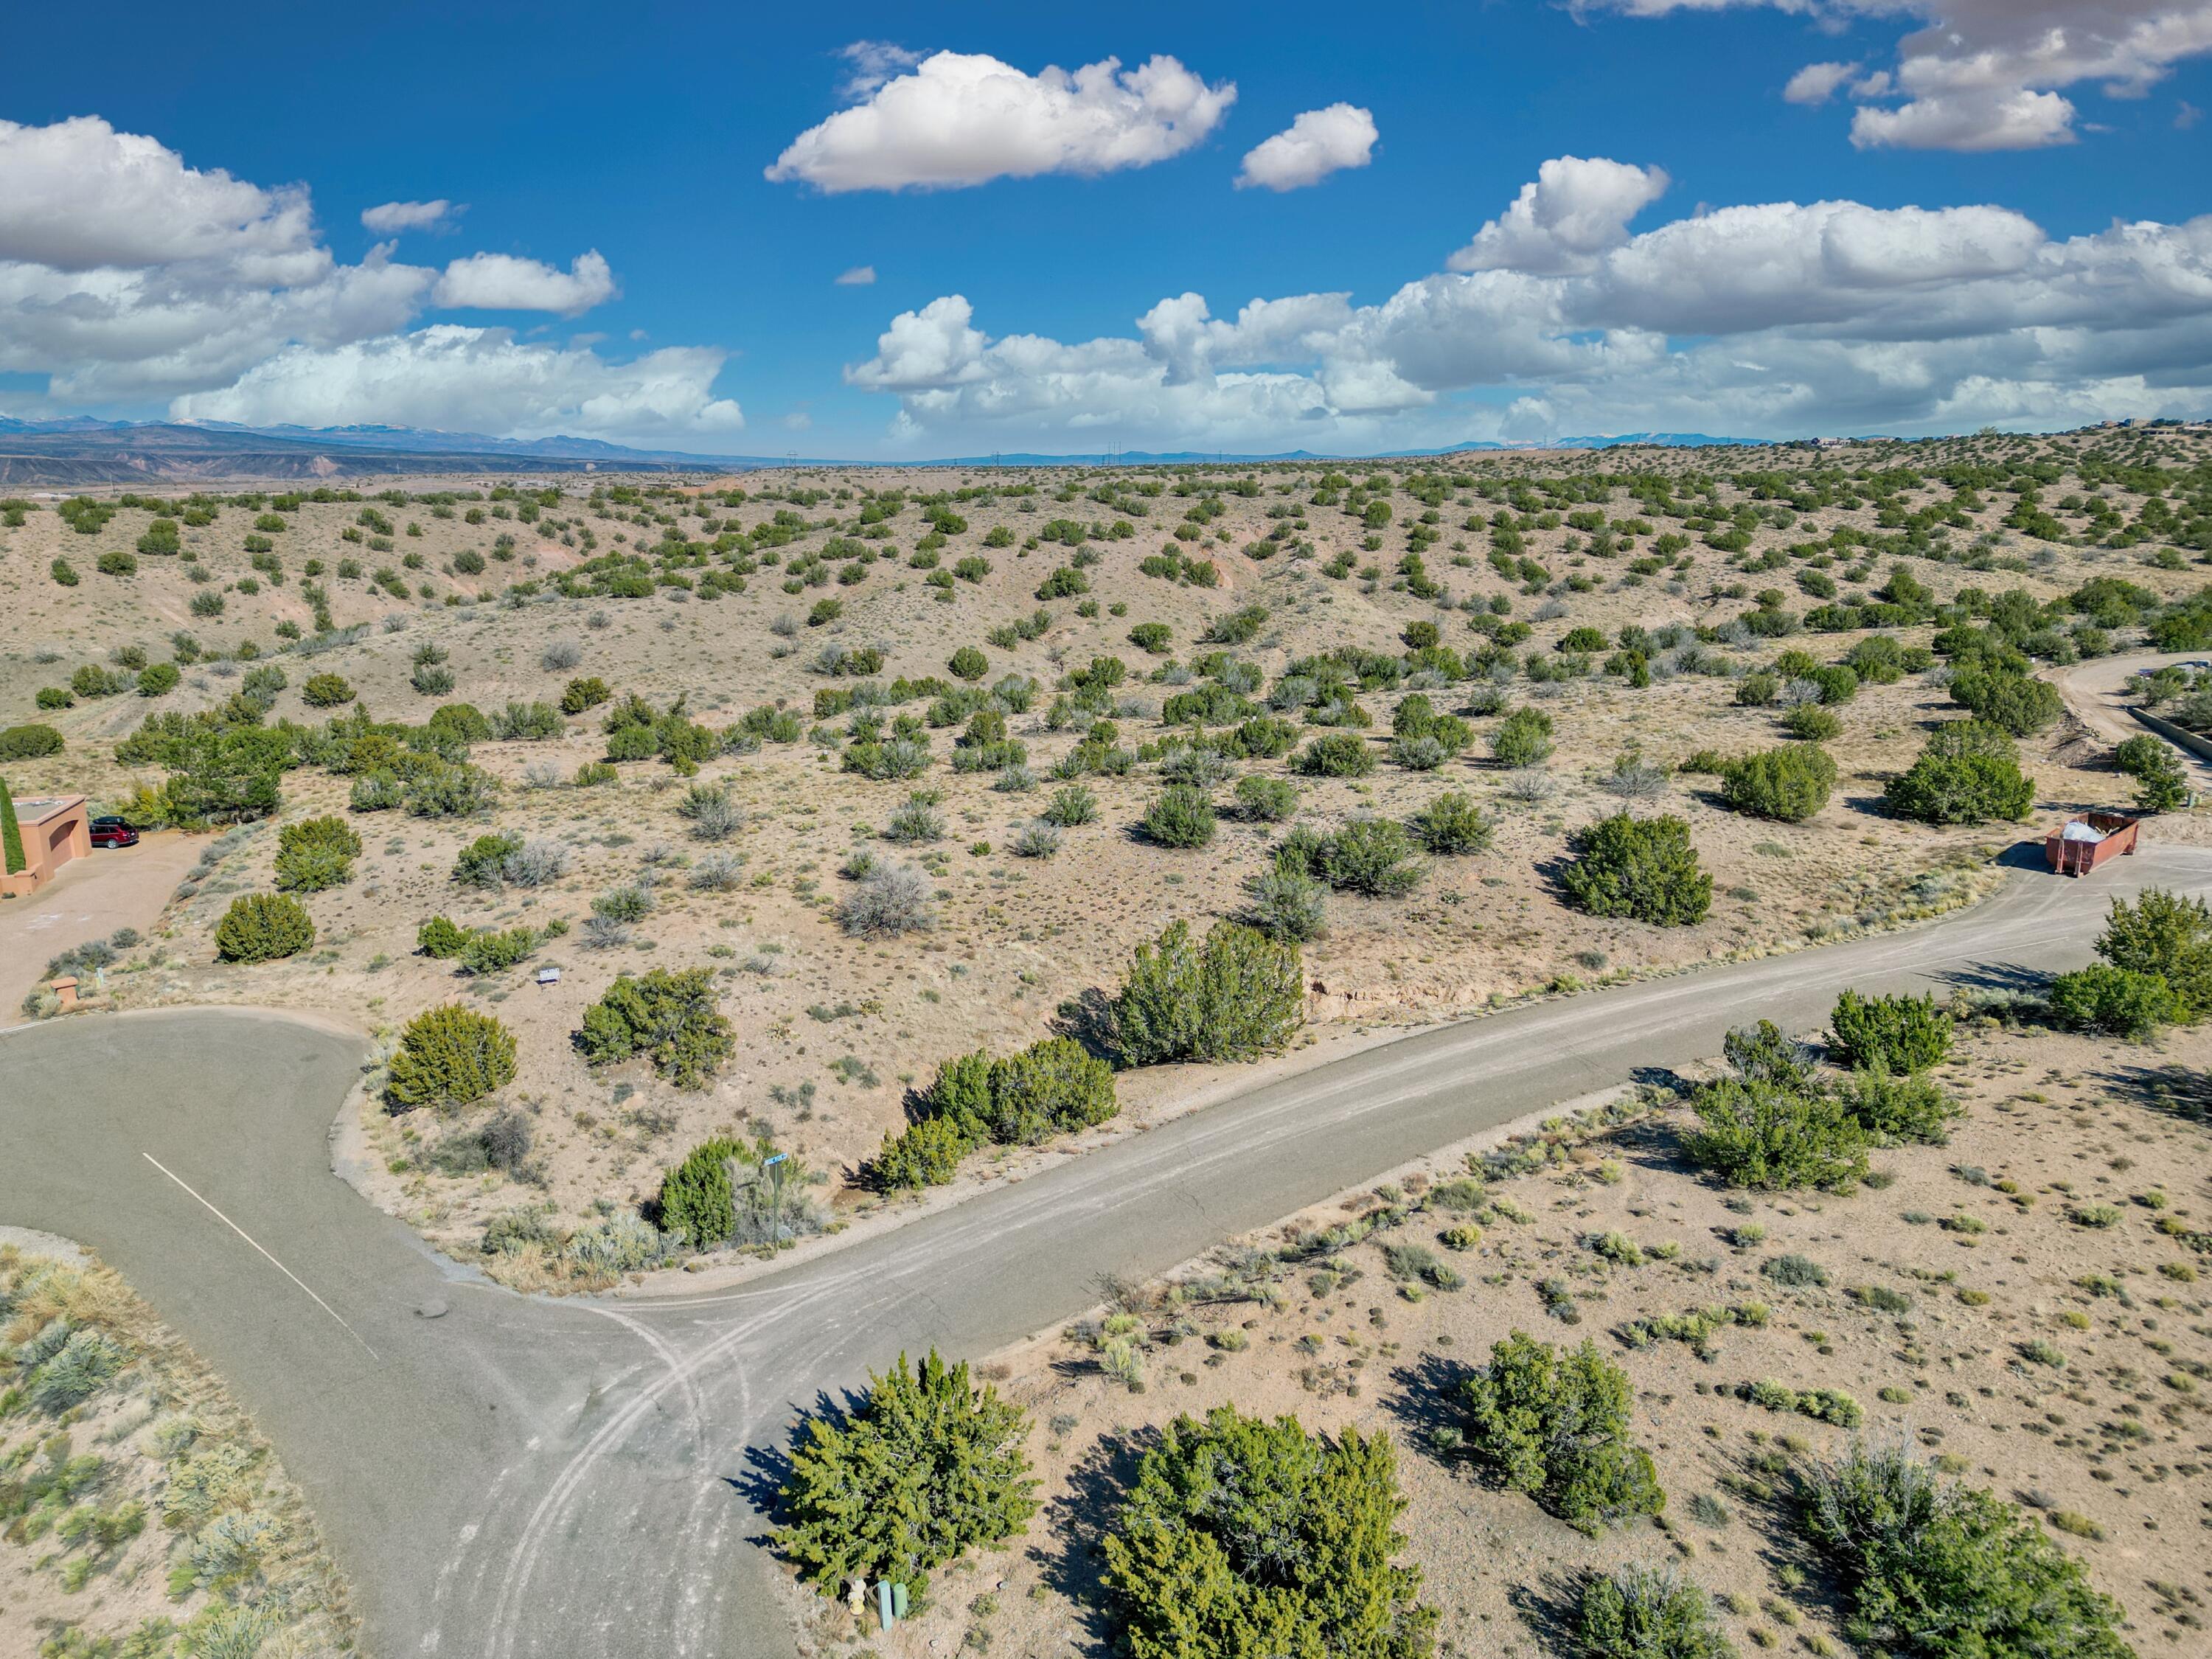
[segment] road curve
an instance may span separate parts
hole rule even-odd
[[[1249,1091],[914,1223],[726,1292],[611,1302],[520,1297],[436,1255],[330,1172],[328,1129],[366,1055],[356,1040],[278,1016],[205,1009],[64,1020],[0,1036],[0,1218],[80,1238],[102,1252],[229,1382],[303,1486],[356,1590],[369,1653],[511,1659],[784,1659],[796,1650],[774,1601],[750,1493],[797,1410],[927,1344],[975,1354],[1056,1322],[1094,1301],[1097,1274],[1146,1275],[1452,1140],[1625,1079],[1637,1067],[1680,1066],[1716,1052],[1727,1028],[1761,1016],[1805,1030],[1823,1022],[1836,989],[1895,990],[2038,974],[2085,961],[2109,899],[2150,884],[2212,894],[2212,852],[2153,847],[2075,881],[2022,869],[1986,904],[1917,929],[1588,994],[1425,1031]]]

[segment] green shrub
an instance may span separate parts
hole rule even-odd
[[[1492,734],[1490,744],[1493,757],[1503,766],[1515,768],[1535,765],[1552,754],[1553,723],[1550,715],[1541,710],[1523,707],[1510,713]]]
[[[1365,817],[1352,819],[1326,838],[1320,853],[1316,873],[1338,890],[1381,897],[1402,896],[1419,884],[1424,872],[1415,858],[1415,841],[1406,827],[1393,820]]]
[[[1574,860],[1561,874],[1562,886],[1575,906],[1593,915],[1626,917],[1659,926],[1692,925],[1703,920],[1710,908],[1712,878],[1699,867],[1698,854],[1690,842],[1687,823],[1671,815],[1641,820],[1624,811],[1575,831],[1568,840]]]
[[[424,1106],[464,1106],[511,1083],[515,1074],[515,1039],[498,1018],[454,1005],[446,1005],[420,1013],[404,1029],[399,1047],[389,1062],[385,1098],[394,1110],[404,1111]]]
[[[1288,819],[1297,809],[1297,789],[1285,779],[1250,775],[1238,780],[1233,793],[1238,812],[1249,822],[1276,823]]]
[[[694,1147],[664,1175],[657,1201],[659,1225],[663,1231],[696,1249],[709,1249],[731,1238],[737,1228],[735,1194],[730,1171],[731,1160],[747,1149],[729,1137],[716,1136]]]
[[[1726,1079],[1699,1090],[1693,1107],[1703,1127],[1686,1135],[1686,1150],[1697,1164],[1715,1172],[1731,1186],[1765,1190],[1811,1187],[1845,1190],[1866,1176],[1866,1132],[1840,1101],[1813,1086],[1793,1088],[1759,1079]]]
[[[817,1415],[809,1419],[781,1492],[774,1546],[827,1596],[840,1597],[852,1580],[902,1582],[918,1602],[926,1592],[928,1572],[976,1547],[1000,1543],[1019,1534],[1036,1510],[1024,1446],[1029,1419],[988,1385],[975,1386],[964,1363],[949,1367],[933,1350],[915,1371],[902,1353],[892,1371],[872,1378],[861,1404],[848,1415]]]
[[[1156,799],[1140,821],[1139,827],[1146,838],[1158,846],[1187,849],[1206,846],[1214,839],[1217,813],[1204,791],[1192,785],[1181,784],[1172,786]]]
[[[1842,732],[1842,720],[1828,708],[1819,704],[1808,702],[1796,705],[1787,710],[1781,720],[1784,729],[1791,737],[1805,743],[1818,743],[1835,739]]]
[[[1954,672],[1949,690],[1953,702],[1971,711],[1977,720],[1990,724],[2016,738],[2032,735],[2051,725],[2063,711],[2063,702],[2055,688],[2046,682],[2019,672],[1962,668]]]
[[[1590,1573],[1583,1580],[1575,1615],[1575,1632],[1588,1659],[1735,1659],[1735,1650],[1716,1623],[1707,1597],[1696,1585],[1680,1577],[1673,1570],[1627,1564],[1607,1574]]]
[[[1168,625],[1155,622],[1136,624],[1130,629],[1127,636],[1130,642],[1152,654],[1162,654],[1166,651],[1171,637],[1171,631]]]
[[[2020,771],[2015,744],[2003,730],[1979,720],[1949,721],[1937,727],[1911,769],[1885,787],[1887,805],[1900,816],[1936,824],[2016,821],[2026,817],[2033,804],[2034,783]]]
[[[1440,795],[1414,813],[1408,821],[1412,832],[1427,852],[1440,856],[1466,855],[1487,850],[1494,836],[1494,823],[1463,792],[1451,791]]]
[[[2178,1002],[2162,975],[2141,973],[2101,963],[2055,976],[2047,994],[2054,1018],[2064,1026],[2141,1040],[2154,1036],[2159,1027],[2182,1016]]]
[[[1048,799],[1039,817],[1047,823],[1061,829],[1092,823],[1098,814],[1097,797],[1088,787],[1079,784],[1069,784],[1056,791]]]
[[[289,957],[309,947],[315,939],[315,928],[306,909],[295,899],[283,894],[253,894],[235,898],[217,925],[215,936],[220,959],[240,963],[256,963]]]
[[[1003,1144],[1037,1144],[1054,1135],[1094,1126],[1114,1116],[1118,1109],[1112,1068],[1071,1038],[1054,1036],[990,1065],[988,1078],[988,1104],[978,1125],[992,1139]]]
[[[2119,743],[2112,757],[2117,769],[2136,781],[2136,807],[2147,812],[2161,813],[2173,811],[2186,804],[2191,793],[2188,774],[2167,744],[2148,733],[2139,733]]]
[[[2144,889],[2133,906],[2120,899],[2112,900],[2106,927],[2094,948],[2113,967],[2162,977],[2173,997],[2178,1019],[2192,1022],[2212,1011],[2212,914],[2203,899],[2185,898],[2167,890],[2154,887]]]
[[[930,1118],[911,1124],[897,1134],[888,1134],[867,1172],[871,1183],[883,1189],[915,1189],[951,1182],[971,1146],[957,1124],[948,1118]]]
[[[565,686],[559,704],[560,711],[566,715],[580,714],[611,699],[611,690],[604,679],[595,676],[572,678]]]
[[[311,708],[337,707],[353,701],[356,694],[349,684],[337,673],[325,672],[310,677],[301,687],[302,700]]]
[[[1854,1071],[1840,1088],[1838,1096],[1845,1110],[1863,1127],[1883,1141],[1942,1145],[1948,1139],[1948,1126],[1964,1113],[1957,1101],[1923,1073],[1893,1071],[1879,1060]]]
[[[1245,887],[1250,902],[1243,918],[1272,939],[1299,944],[1320,937],[1327,927],[1324,890],[1302,862],[1279,862],[1247,878]]]
[[[586,1010],[576,1041],[590,1065],[613,1064],[641,1055],[649,1060],[659,1075],[683,1089],[702,1089],[735,1051],[734,1036],[713,994],[711,970],[702,968],[681,970],[652,969],[640,978],[621,974],[601,999]]]
[[[471,975],[483,975],[503,970],[520,963],[534,953],[543,940],[538,931],[526,927],[503,930],[481,929],[471,932],[459,955],[462,966]]]
[[[275,878],[280,890],[317,891],[342,884],[350,877],[353,862],[363,850],[361,839],[343,817],[325,815],[283,826],[279,832],[279,848],[275,860]]]
[[[62,752],[65,745],[63,735],[55,728],[43,724],[25,724],[0,729],[0,761],[15,761],[44,757]]]
[[[1337,1439],[1307,1432],[1293,1416],[1267,1422],[1219,1406],[1201,1421],[1179,1416],[1146,1451],[1104,1543],[1103,1584],[1130,1659],[1216,1659],[1216,1656],[1294,1656],[1300,1659],[1420,1659],[1431,1650],[1437,1612],[1419,1601],[1420,1570],[1395,1561],[1406,1541],[1395,1525],[1406,1506],[1395,1477],[1395,1449],[1387,1433],[1367,1437],[1348,1426]]]
[[[1825,807],[1838,775],[1833,759],[1814,744],[1796,744],[1773,749],[1731,763],[1723,775],[1723,794],[1730,808],[1749,815],[1790,823],[1802,823]]]
[[[1139,946],[1111,1011],[1111,1027],[1117,1048],[1125,1062],[1138,1065],[1188,1060],[1212,1061],[1249,1060],[1281,1048],[1303,1023],[1304,986],[1300,953],[1296,942],[1273,939],[1254,929],[1227,921],[1216,923],[1201,943],[1192,939],[1188,923],[1179,921],[1169,926],[1156,943]]]
[[[953,653],[948,663],[948,667],[956,678],[969,682],[979,681],[988,671],[988,662],[983,653],[973,646],[963,645]]]
[[[521,851],[525,841],[520,834],[489,833],[472,840],[458,855],[452,879],[461,885],[497,888],[502,884],[507,860]]]
[[[1831,1025],[1842,1060],[1855,1066],[1881,1065],[1895,1073],[1917,1072],[1941,1062],[1948,1054],[1953,1035],[1953,1018],[1936,1007],[1933,996],[1882,995],[1869,998],[1847,988],[1839,997],[1832,1013]]]
[[[149,698],[159,697],[174,690],[181,681],[181,672],[174,663],[151,664],[138,673],[136,687],[139,695]]]
[[[1660,1513],[1664,1503],[1650,1455],[1627,1439],[1633,1400],[1626,1373],[1602,1358],[1591,1341],[1565,1354],[1517,1331],[1492,1346],[1489,1365],[1462,1384],[1468,1445],[1512,1489],[1528,1493],[1549,1511],[1588,1534],[1629,1516]]]
[[[27,854],[11,793],[4,779],[0,779],[0,873],[13,874],[22,873],[27,867]]]
[[[417,949],[421,953],[437,959],[453,959],[459,957],[469,941],[470,931],[442,915],[434,915],[418,927]]]
[[[1802,1483],[1801,1499],[1806,1531],[1835,1571],[1849,1602],[1845,1633],[1864,1650],[1881,1650],[1905,1659],[1952,1659],[1969,1654],[1992,1659],[2134,1659],[2118,1629],[2122,1610],[2090,1587],[2084,1569],[2011,1506],[1986,1492],[1943,1485],[1906,1444],[1875,1451],[1856,1443],[1845,1458],[1815,1466]]]
[[[1313,738],[1294,760],[1296,769],[1308,775],[1327,777],[1364,776],[1375,770],[1375,755],[1364,738],[1353,732],[1334,732]]]

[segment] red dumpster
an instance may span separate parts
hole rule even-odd
[[[2093,811],[2069,820],[2045,839],[2046,860],[2053,872],[2079,877],[2114,857],[2135,854],[2140,823],[2133,815],[2115,811]]]

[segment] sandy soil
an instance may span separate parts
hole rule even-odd
[[[132,545],[152,514],[130,507],[88,538],[40,510],[0,538],[0,710],[30,719],[33,691],[135,644],[157,661],[180,628],[233,659],[194,665],[159,707],[208,708],[236,689],[246,641],[288,672],[276,717],[320,720],[298,700],[308,673],[339,671],[378,716],[416,719],[455,697],[491,712],[588,673],[720,726],[765,703],[811,714],[823,645],[882,649],[881,678],[940,674],[958,644],[1045,688],[1011,726],[1041,778],[1078,740],[1042,720],[1062,675],[1109,653],[1127,662],[1121,741],[1131,750],[1161,736],[1155,670],[1191,662],[1209,625],[1246,605],[1267,608],[1262,630],[1233,652],[1274,680],[1297,657],[1344,645],[1395,653],[1409,623],[1434,621],[1455,649],[1479,643],[1454,604],[1504,604],[1540,648],[1575,628],[1724,623],[1771,584],[1793,611],[1880,585],[1891,561],[1789,554],[1840,526],[1869,533],[1952,495],[1941,482],[1795,513],[1737,457],[1656,454],[1464,458],[1426,510],[1400,470],[1382,543],[1340,504],[1312,504],[1323,467],[1219,475],[1181,497],[1177,474],[805,471],[750,476],[739,506],[696,483],[689,495],[587,499],[583,481],[530,526],[461,479],[452,517],[386,503],[394,551],[352,542],[364,502],[305,503],[276,537],[280,586],[240,550],[257,509],[232,506],[182,538],[216,581],[195,585],[176,559],[142,556],[132,576],[99,574],[96,556]],[[868,1214],[876,1200],[845,1185],[943,1058],[981,1045],[1004,1051],[1046,1036],[1066,1000],[1116,984],[1131,949],[1170,920],[1235,914],[1280,830],[1224,817],[1210,848],[1182,853],[1146,845],[1131,829],[1161,787],[1153,765],[1089,781],[1101,809],[1049,861],[1012,857],[1008,845],[1055,785],[1015,795],[944,766],[952,732],[932,733],[945,838],[901,849],[880,833],[910,787],[842,774],[835,750],[805,741],[709,763],[747,820],[731,842],[700,843],[675,810],[685,786],[659,762],[631,765],[599,789],[527,787],[533,768],[567,776],[604,751],[592,715],[550,741],[483,744],[474,757],[508,784],[491,823],[362,817],[367,850],[350,884],[308,898],[320,936],[308,956],[252,969],[214,964],[211,929],[234,896],[268,886],[276,836],[268,824],[214,842],[161,919],[162,959],[118,980],[125,1003],[269,1002],[321,1011],[387,1035],[423,1006],[457,998],[495,1009],[519,1034],[522,1072],[507,1098],[532,1115],[536,1182],[436,1173],[435,1146],[471,1123],[372,1117],[373,1194],[443,1247],[467,1253],[499,1210],[547,1203],[563,1225],[650,1196],[667,1164],[708,1132],[765,1130],[817,1171],[841,1214]],[[1608,675],[1508,688],[1557,722],[1550,798],[1521,802],[1487,757],[1488,717],[1467,756],[1429,774],[1383,765],[1359,780],[1299,780],[1299,823],[1326,830],[1362,813],[1402,815],[1450,788],[1468,792],[1498,819],[1496,845],[1480,858],[1439,860],[1405,900],[1330,899],[1328,934],[1308,948],[1310,1037],[1332,1043],[1609,977],[1794,946],[1966,901],[1990,856],[2066,811],[2126,798],[2094,735],[2065,723],[2024,746],[2039,785],[2035,817],[2021,830],[1935,830],[1881,817],[1879,786],[1954,708],[1923,675],[1865,688],[1838,713],[1837,799],[1805,825],[1765,824],[1725,811],[1705,777],[1674,775],[1657,805],[1685,817],[1717,886],[1711,919],[1685,930],[1593,921],[1564,907],[1550,879],[1573,828],[1620,805],[1604,781],[1624,752],[1670,765],[1702,749],[1735,755],[1781,740],[1773,711],[1735,707],[1729,679],[1681,672],[1637,690]],[[865,532],[866,490],[908,492],[859,582],[785,592],[772,566],[719,599],[478,601],[595,554],[799,515],[808,527],[779,557]],[[585,1068],[568,1038],[613,975],[654,965],[711,967],[739,1038],[738,1059],[706,1093],[676,1093],[647,1074]],[[2178,597],[2203,580],[2171,549],[2104,546],[2050,489],[2070,538],[2045,543],[2004,526],[2010,496],[1990,492],[1947,535],[1959,558],[1911,565],[1938,596],[2017,587],[2049,599],[2100,574]],[[413,952],[416,927],[434,913],[476,927],[579,923],[607,889],[649,882],[656,908],[623,948],[593,952],[573,933],[510,973],[469,981]],[[1522,515],[1539,584],[1495,569],[1486,483],[1603,477],[1616,487],[1599,514],[1628,545],[1601,552],[1557,510]],[[938,891],[936,928],[892,945],[845,939],[833,918],[854,851],[921,862]],[[111,752],[147,707],[127,692],[52,714],[70,750],[9,769],[18,789],[71,786],[112,798],[134,782]],[[449,880],[457,848],[493,826],[562,842],[569,872],[552,887],[485,895]],[[2075,459],[2093,448],[2182,442],[2093,434],[2019,448],[2014,440],[1759,457],[1772,468],[1922,466],[2020,452]],[[1709,481],[1712,513],[1764,512],[1743,550],[1716,550],[1696,530],[1665,560],[1648,550],[1676,521],[1647,514],[1626,488],[1644,471],[1668,474],[1686,501]],[[1024,544],[1061,516],[1098,526],[1085,598],[1038,605],[1033,591],[1073,550]],[[309,560],[338,624],[368,630],[310,661],[279,654],[278,623],[307,627]],[[1216,1082],[1178,1071],[1124,1079],[1129,1118],[1153,1116]],[[1210,589],[1143,574],[1172,528],[1221,574]],[[1744,666],[1796,647],[1832,662],[1859,636],[1803,634],[1717,648]],[[302,769],[286,779],[286,817],[343,809],[349,781]],[[1429,509],[1441,520],[1424,559],[1442,594],[1420,598],[1398,572],[1408,526]],[[915,494],[957,489],[965,526],[928,556]],[[427,696],[410,688],[415,651],[443,650],[455,690]],[[736,890],[695,890],[691,873],[717,851],[744,861]],[[1043,609],[1042,637],[1000,647],[986,635]],[[1171,628],[1167,655],[1150,656],[1127,636],[1147,620]],[[2089,498],[2130,520],[2147,500],[2108,483]],[[2207,825],[2195,812],[2161,820],[2157,837],[2200,842]],[[992,568],[941,591],[926,580],[972,555]],[[844,604],[836,621],[775,631],[825,597]],[[1364,696],[1381,750],[1397,695]],[[223,615],[196,619],[193,594],[223,591]],[[415,589],[404,602],[368,579],[380,567]],[[81,573],[74,588],[46,574],[58,556]],[[542,665],[554,646],[574,647],[573,669]],[[540,963],[564,969],[557,988],[529,982]],[[1279,760],[1239,772],[1290,776]]]
[[[1986,1027],[1972,1031],[1939,1074],[1971,1107],[1948,1146],[1877,1152],[1877,1186],[1850,1197],[1734,1195],[1704,1181],[1678,1159],[1674,1110],[1591,1136],[1557,1116],[1516,1143],[1549,1152],[1548,1168],[1492,1184],[1480,1244],[1455,1255],[1437,1237],[1457,1217],[1424,1211],[1363,1244],[1276,1274],[1277,1306],[1171,1300],[1162,1285],[1132,1288],[1119,1305],[1139,1311],[1146,1345],[1141,1393],[1103,1376],[1083,1326],[982,1362],[981,1371],[1031,1413],[1043,1515],[1022,1543],[939,1574],[929,1613],[866,1645],[889,1658],[972,1647],[1025,1656],[1107,1651],[1112,1630],[1095,1609],[1093,1543],[1144,1437],[1168,1419],[1220,1405],[1395,1436],[1408,1509],[1401,1524],[1442,1621],[1439,1651],[1474,1656],[1548,1653],[1540,1619],[1583,1569],[1669,1559],[1718,1598],[1739,1651],[1840,1641],[1834,1605],[1778,1494],[1791,1462],[1843,1449],[1850,1432],[1737,1398],[1735,1385],[1762,1379],[1845,1391],[1864,1409],[1863,1436],[1909,1436],[1961,1479],[2031,1506],[2130,1614],[2130,1639],[2144,1656],[2201,1652],[2212,1580],[2201,1544],[2212,1442],[2202,1389],[2212,1375],[2203,1259],[2158,1224],[2201,1230],[2211,1205],[2203,1080],[2212,1036],[2193,1032],[2149,1048]],[[1461,1376],[1512,1329],[1570,1344],[1588,1336],[1628,1371],[1638,1399],[1636,1434],[1652,1451],[1668,1499],[1664,1517],[1587,1539],[1431,1443]],[[1448,1149],[1380,1188],[1350,1193],[1246,1243],[1275,1248],[1466,1172],[1465,1148]],[[1677,1341],[1632,1348],[1620,1334],[1632,1320],[1754,1301],[1770,1310],[1764,1327],[1723,1329],[1706,1358]],[[1465,1289],[1409,1295],[1382,1258],[1385,1243],[1425,1243],[1465,1276]],[[793,1584],[791,1597],[824,1651],[856,1641],[843,1614]],[[1826,1283],[1790,1287],[1761,1270],[1786,1255],[1818,1263]],[[1633,1266],[1608,1261],[1588,1243],[1612,1233],[1658,1252]],[[1543,1280],[1570,1287],[1573,1325],[1547,1311]],[[2074,1206],[2111,1205],[2120,1219],[2100,1229],[2069,1219]],[[1872,1286],[1907,1298],[1901,1312],[1877,1312],[1854,1294]],[[2026,1344],[2054,1345],[2063,1365],[2030,1362]],[[1203,1276],[1212,1259],[1169,1279]]]
[[[83,1401],[61,1411],[15,1400],[0,1424],[0,1486],[36,1480],[58,1462],[72,1470],[71,1494],[9,1508],[0,1542],[0,1654],[93,1656],[136,1635],[155,1642],[143,1651],[170,1651],[164,1632],[183,1631],[192,1651],[249,1651],[243,1632],[260,1631],[259,1651],[313,1659],[353,1650],[355,1634],[343,1584],[327,1557],[313,1520],[281,1463],[208,1369],[114,1273],[75,1244],[14,1228],[0,1229],[0,1290],[9,1311],[0,1340],[27,1344],[52,1320],[114,1345],[120,1367]],[[31,1381],[21,1366],[0,1360],[0,1386]],[[82,1531],[70,1518],[96,1516],[106,1530]]]

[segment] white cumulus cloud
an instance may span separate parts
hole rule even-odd
[[[407,231],[434,230],[446,228],[466,209],[442,198],[429,201],[392,201],[367,209],[361,214],[361,222],[365,228],[380,236],[394,236]]]
[[[1783,95],[1787,101],[1801,105],[1818,105],[1826,102],[1838,88],[1856,73],[1860,66],[1855,63],[1829,62],[1816,62],[1801,68],[1785,85]]]
[[[519,342],[503,330],[414,327],[430,304],[540,310],[569,316],[614,295],[614,276],[595,250],[564,270],[506,255],[473,255],[441,270],[399,262],[385,241],[356,264],[340,263],[320,240],[304,186],[266,187],[194,167],[153,137],[118,132],[99,117],[78,117],[40,128],[0,121],[0,374],[45,377],[42,409],[167,407],[178,416],[322,423],[371,421],[459,426],[501,435],[568,430],[619,439],[735,430],[742,419],[736,404],[713,392],[725,354],[709,348],[671,348],[610,363],[580,335],[565,349]],[[452,204],[395,202],[363,216],[371,229],[398,230],[451,222]]]
[[[1627,223],[1665,191],[1670,181],[1663,169],[1625,164],[1607,159],[1565,156],[1546,161],[1504,214],[1485,224],[1468,246],[1450,256],[1449,269],[1463,271],[1506,268],[1543,272],[1563,272],[1586,265],[1592,258],[1628,240]]]
[[[1340,102],[1297,115],[1289,129],[1268,137],[1246,155],[1236,182],[1237,188],[1256,186],[1282,191],[1315,185],[1335,171],[1368,166],[1379,136],[1370,110]]]
[[[801,180],[830,193],[972,186],[1000,178],[1060,173],[1094,174],[1159,162],[1191,149],[1213,131],[1236,99],[1234,83],[1208,84],[1172,57],[1155,56],[1132,70],[1111,58],[1068,71],[1049,66],[1031,76],[988,55],[937,52],[906,70],[875,82],[859,102],[800,134],[764,173],[770,181]]]
[[[2093,234],[2055,239],[2027,216],[1996,204],[1882,209],[1848,201],[1731,204],[1631,234],[1627,222],[1664,183],[1655,169],[1561,157],[1455,260],[1457,270],[1413,277],[1379,303],[1356,306],[1342,293],[1257,299],[1220,318],[1195,291],[1164,297],[1136,318],[1133,331],[1077,341],[985,331],[966,297],[951,294],[892,319],[872,356],[847,368],[848,383],[896,399],[892,439],[902,447],[1033,445],[1082,450],[1103,430],[1135,447],[1334,451],[1647,429],[1694,429],[1783,437],[1836,432],[1954,430],[1985,422],[2055,425],[2113,415],[2195,414],[2212,402],[2212,215],[2179,224],[2124,222]]]
[[[568,272],[541,262],[505,254],[478,253],[449,263],[433,292],[433,302],[441,307],[543,311],[572,318],[615,296],[618,290],[609,264],[595,249],[577,257]]]
[[[170,410],[176,419],[321,426],[366,421],[516,436],[567,434],[631,439],[732,433],[744,425],[738,404],[710,392],[726,354],[707,348],[666,348],[626,363],[611,363],[589,349],[519,343],[508,331],[440,325],[406,333],[329,347],[292,346],[257,365],[228,388],[179,398]]]
[[[1850,137],[1856,145],[1974,151],[2041,148],[2075,142],[2077,108],[2063,89],[2094,82],[2109,97],[2140,97],[2185,59],[2212,52],[2212,0],[1576,0],[1580,9],[1607,9],[1644,18],[1761,5],[1832,25],[1863,19],[1911,19],[1921,26],[1901,37],[1895,73],[1882,70],[1851,88],[1864,106],[1855,112]],[[1796,101],[1822,102],[1844,78],[1826,78],[1836,64],[1815,64],[1799,72],[1784,93]]]
[[[295,185],[268,190],[234,178],[225,171],[188,168],[179,155],[149,137],[118,132],[106,120],[89,115],[38,128],[0,120],[0,258],[76,272],[103,267],[137,268],[186,261],[256,262],[291,266],[317,253],[308,192]]]

